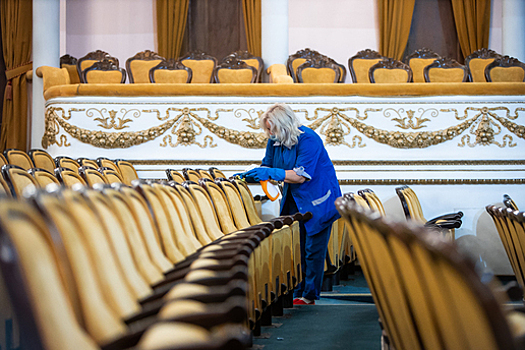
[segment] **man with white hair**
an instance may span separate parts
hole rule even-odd
[[[260,126],[267,134],[269,138],[266,149],[266,153],[261,166],[239,175],[242,177],[259,181],[272,180],[284,182],[283,197],[281,204],[281,215],[310,212],[314,215],[309,221],[300,223],[301,233],[301,261],[303,272],[303,281],[295,288],[293,305],[313,305],[319,298],[323,280],[324,266],[332,223],[340,217],[334,203],[341,193],[334,167],[319,135],[309,128],[300,124],[292,109],[287,104],[274,104],[260,117]]]

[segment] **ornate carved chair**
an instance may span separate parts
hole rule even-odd
[[[405,63],[409,65],[412,70],[413,74],[413,82],[420,83],[425,82],[424,73],[424,68],[428,65],[432,63],[437,59],[442,57],[428,48],[423,48],[417,50],[413,53],[409,55],[405,59]]]
[[[106,59],[114,63],[118,68],[119,64],[119,60],[115,57],[111,56],[110,54],[106,52],[101,50],[97,50],[89,53],[82,57],[77,60],[77,71],[81,82],[84,83],[83,76],[82,72],[91,66],[96,62],[102,61],[102,60]]]
[[[257,56],[252,55],[250,52],[241,50],[237,51],[231,53],[225,57],[221,60],[221,64],[226,62],[231,58],[237,58],[235,59],[245,62],[249,66],[254,67],[257,71],[256,83],[260,81],[261,73],[264,66],[262,58]]]
[[[353,83],[370,83],[369,76],[369,71],[372,66],[385,58],[376,51],[369,49],[359,51],[359,52],[348,60],[348,65],[349,69],[352,79]]]
[[[442,58],[436,60],[432,63],[424,68],[424,74],[425,82],[464,82],[468,81],[468,71],[466,66],[462,65],[456,61],[452,59],[448,58]]]
[[[60,58],[60,67],[62,68],[66,68],[68,72],[70,78],[70,82],[71,84],[75,84],[80,83],[80,78],[79,73],[77,69],[77,58],[74,57],[68,54],[65,55],[61,57]]]
[[[525,64],[517,59],[508,56],[504,56],[496,59],[485,68],[485,77],[488,82],[525,82]]]
[[[165,59],[156,53],[149,50],[145,50],[134,55],[126,60],[126,68],[130,83],[150,83],[149,73],[151,68],[155,67]]]
[[[126,79],[126,70],[115,65],[111,60],[105,59],[95,63],[89,67],[82,71],[82,76],[83,82],[88,83],[100,83],[104,84],[109,83],[124,83]]]
[[[193,74],[192,76],[191,83],[209,83],[213,82],[213,72],[217,64],[217,59],[199,50],[195,50],[190,52],[183,56],[179,58],[180,62],[191,69]]]
[[[214,69],[213,75],[215,82],[220,83],[255,83],[257,79],[258,74],[257,69],[249,65],[245,62],[234,57],[230,57]]]
[[[494,61],[494,59],[502,57],[501,55],[492,50],[483,48],[474,52],[470,55],[465,58],[465,65],[469,71],[469,80],[472,82],[486,82],[485,74],[485,70],[486,66]]]
[[[318,58],[323,57],[329,60],[333,63],[338,66],[340,71],[338,83],[344,83],[346,76],[346,68],[329,57],[322,54],[317,51],[307,48],[298,51],[294,54],[289,56],[287,62],[287,68],[290,75],[293,78],[294,82],[298,82],[297,75],[297,69],[300,65],[313,58]]]
[[[297,82],[302,83],[338,83],[340,76],[340,67],[331,60],[326,57],[317,57],[315,58],[311,58],[306,61],[297,67],[296,73],[297,75]]]
[[[151,83],[190,83],[192,79],[192,69],[186,66],[179,61],[172,59],[168,60],[164,60],[154,67],[149,70],[149,79]]]
[[[387,58],[373,65],[369,70],[369,79],[371,83],[406,83],[412,81],[412,71],[408,65],[400,61],[391,58]]]

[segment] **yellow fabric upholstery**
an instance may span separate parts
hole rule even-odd
[[[475,82],[486,82],[485,76],[484,72],[487,65],[494,61],[494,58],[485,59],[475,58],[470,60],[469,64],[469,68],[471,73],[472,81]]]
[[[424,71],[425,66],[429,65],[434,62],[435,58],[429,58],[425,59],[421,58],[412,58],[409,62],[410,68],[412,69],[413,75],[413,82],[417,83],[418,82],[425,82],[423,70]]]
[[[70,83],[75,84],[80,83],[80,79],[78,75],[78,71],[76,65],[72,65],[64,64],[63,63],[62,68],[65,68],[68,72],[70,79]]]
[[[220,83],[250,83],[252,79],[253,75],[253,71],[249,69],[231,69],[225,68],[223,69],[219,69],[217,73],[218,78]]]
[[[180,61],[186,66],[192,69],[192,78],[191,83],[210,83],[210,82],[215,65],[212,60],[193,60],[187,59],[187,60]]]
[[[296,74],[297,70],[298,67],[305,62],[306,62],[306,59],[304,58],[296,58],[292,63],[293,73]]]
[[[431,82],[463,82],[464,73],[463,69],[459,68],[434,68],[429,70],[429,77]]]
[[[294,82],[292,77],[288,75],[280,75],[273,78],[273,83],[282,84],[293,84]]]
[[[80,63],[81,72],[88,68],[92,66],[95,63],[99,61],[97,60],[85,60]]]
[[[36,72],[37,76],[44,78],[43,84],[44,92],[51,87],[57,85],[66,85],[70,84],[70,77],[68,72],[66,68],[59,68],[46,66],[42,66],[37,68]]]
[[[114,71],[104,71],[95,70],[89,71],[86,75],[86,79],[87,83],[94,84],[117,84],[121,82],[122,78],[122,73],[116,70]]]
[[[491,78],[492,82],[523,82],[524,80],[525,70],[520,67],[495,67],[490,70]]]
[[[150,83],[149,76],[149,70],[159,64],[162,60],[134,60],[130,62],[131,73],[133,74],[134,83]]]
[[[242,61],[249,65],[249,66],[253,67],[257,70],[259,70],[259,61],[256,59],[243,59]]]
[[[329,68],[306,68],[301,71],[301,76],[304,83],[334,83],[336,76],[336,72]]]
[[[358,83],[370,83],[369,77],[368,74],[370,67],[382,60],[383,59],[379,58],[377,59],[357,59],[353,60],[353,66],[357,82]]]
[[[185,70],[173,70],[161,69],[157,69],[154,73],[154,77],[155,83],[176,83],[174,84],[186,83],[188,79],[188,72]]]
[[[374,72],[374,77],[375,83],[406,83],[408,79],[408,72],[404,70],[400,69],[376,69]]]

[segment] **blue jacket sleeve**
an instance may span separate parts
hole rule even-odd
[[[314,137],[310,133],[305,133],[301,139],[298,145],[297,158],[293,170],[299,175],[304,177],[308,180],[311,180],[315,173],[320,154],[323,148],[322,140],[318,137]]]

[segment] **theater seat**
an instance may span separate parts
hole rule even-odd
[[[485,77],[488,82],[525,82],[525,64],[517,59],[507,56],[502,56],[504,57],[497,58],[491,63],[486,66],[485,71]]]
[[[494,61],[494,59],[501,57],[501,55],[492,50],[482,48],[482,49],[475,51],[471,54],[465,58],[465,65],[468,69],[471,82],[486,82],[485,73],[485,69],[487,65]]]
[[[38,184],[34,178],[24,169],[16,165],[10,164],[2,166],[1,170],[2,176],[9,188],[11,196],[21,198],[23,193],[26,188],[31,187],[38,187]]]
[[[198,50],[196,50],[188,53],[178,59],[181,63],[192,70],[192,74],[191,83],[213,83],[213,72],[218,63],[216,58]]]
[[[38,185],[38,187],[45,188],[47,185],[52,184],[60,184],[59,180],[56,177],[53,173],[41,168],[33,168],[28,170],[28,172],[35,180]]]
[[[240,50],[231,53],[222,59],[221,62],[222,64],[230,58],[234,58],[240,60],[244,62],[248,65],[256,69],[257,71],[257,76],[255,82],[260,82],[261,75],[264,64],[262,58],[257,56],[252,55],[249,51],[244,50],[244,51]]]
[[[436,59],[440,59],[442,57],[428,48],[423,48],[415,51],[411,54],[407,56],[404,61],[411,69],[413,73],[413,83],[421,83],[425,82],[424,71],[425,67],[433,63]]]
[[[229,57],[215,68],[213,73],[214,81],[217,83],[255,83],[257,79],[258,72],[256,68],[247,64],[247,63],[234,57]]]
[[[85,83],[84,76],[83,72],[88,68],[92,66],[94,63],[105,60],[110,61],[114,65],[118,67],[119,65],[119,60],[115,57],[112,56],[108,53],[104,51],[100,50],[95,50],[97,51],[90,52],[77,60],[77,68],[78,76],[80,77],[81,83]]]
[[[56,168],[55,161],[51,155],[47,152],[43,150],[37,149],[33,149],[28,152],[29,156],[33,162],[34,166],[34,167],[47,170],[48,171],[52,173],[53,173],[55,166]]]
[[[71,85],[72,84],[76,84],[80,83],[80,79],[79,74],[77,68],[77,58],[74,57],[68,54],[67,54],[60,57],[60,68],[65,68],[67,71],[69,75]]]
[[[190,83],[192,79],[193,74],[192,69],[186,66],[179,61],[172,59],[161,61],[158,65],[157,65],[150,69],[149,74],[149,79],[151,83],[169,83],[171,84]]]
[[[150,50],[145,50],[138,53],[131,57],[126,60],[126,70],[129,77],[129,83],[150,83],[150,69],[156,66],[160,63],[165,60],[165,59],[156,53]]]
[[[407,83],[412,81],[412,72],[409,66],[399,61],[390,58],[386,58],[373,65],[369,69],[369,79],[371,83]]]
[[[87,83],[98,84],[112,84],[125,83],[126,79],[126,73],[125,69],[118,67],[112,60],[104,59],[95,63],[82,71],[82,78],[83,82]]]
[[[349,58],[348,63],[349,70],[352,78],[353,83],[370,83],[369,77],[369,73],[370,67],[384,59],[384,57],[374,50],[368,49],[357,52],[354,56]]]
[[[297,77],[297,82],[302,83],[338,83],[340,76],[340,69],[336,64],[325,58],[311,58],[306,61],[297,67],[296,71]]]
[[[448,58],[441,58],[436,60],[424,67],[423,74],[426,82],[464,82],[468,81],[468,71],[465,66],[460,64],[456,61],[452,59]]]
[[[27,153],[21,150],[17,149],[7,149],[5,150],[4,151],[4,156],[7,161],[8,164],[11,164],[16,165],[24,169],[24,170],[28,170],[36,166],[34,164],[33,162]]]

